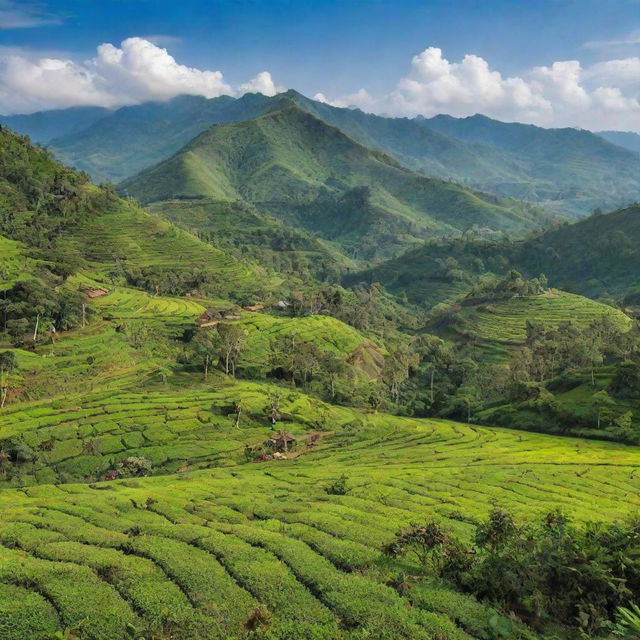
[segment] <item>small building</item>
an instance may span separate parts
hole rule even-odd
[[[196,319],[196,323],[199,327],[203,328],[216,326],[223,318],[222,314],[215,309],[209,308],[204,312]]]
[[[296,438],[293,434],[289,433],[282,429],[263,443],[265,447],[272,449],[277,452],[288,452],[290,448],[294,448],[296,444]]]
[[[279,300],[274,306],[274,310],[275,309],[278,311],[286,311],[291,305],[287,302],[283,300]]]
[[[263,304],[257,303],[258,304],[248,305],[243,307],[244,311],[254,312],[258,312],[264,310],[265,306]]]
[[[108,295],[109,290],[101,287],[87,287],[82,290],[88,298],[92,299],[102,297]]]

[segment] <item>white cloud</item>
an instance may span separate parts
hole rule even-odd
[[[267,96],[273,96],[286,90],[284,87],[276,85],[270,73],[266,71],[263,71],[258,74],[248,82],[240,85],[239,89],[241,93],[261,93]]]
[[[544,126],[572,126],[596,129],[620,129],[640,131],[640,58],[634,57],[605,61],[583,68],[578,60],[557,61],[548,66],[538,66],[519,76],[505,77],[481,57],[471,54],[465,55],[460,62],[449,62],[438,47],[430,47],[412,59],[409,74],[398,81],[394,90],[386,95],[373,97],[363,89],[353,94],[330,100],[323,94],[318,94],[318,98],[337,106],[356,105],[366,111],[404,116],[432,116],[442,112],[461,117],[481,113],[503,120],[527,122]]]
[[[59,17],[47,12],[46,8],[41,2],[29,2],[13,0],[0,0],[0,30],[16,29],[23,28],[31,28],[51,24],[58,24],[62,21]]]
[[[220,71],[202,70],[180,64],[164,49],[143,38],[135,37],[124,40],[119,47],[109,43],[101,44],[97,49],[97,56],[81,63],[65,57],[34,57],[31,53],[0,52],[0,113],[22,113],[45,109],[84,105],[96,105],[113,107],[153,100],[166,100],[181,94],[198,95],[211,98],[226,94],[235,95],[250,90],[272,95],[283,89],[276,85],[268,72],[263,72],[237,90],[226,83]]]

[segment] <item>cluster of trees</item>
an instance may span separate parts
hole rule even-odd
[[[58,286],[60,279],[43,273],[43,277],[18,282],[9,289],[0,292],[0,334],[5,333],[17,344],[36,341],[41,333],[49,333],[52,326],[58,331],[79,326],[83,320],[83,308],[84,296],[79,290],[68,286]]]
[[[547,290],[548,286],[547,278],[542,274],[537,278],[526,279],[516,270],[511,270],[506,278],[498,278],[494,276],[487,276],[478,281],[470,290],[466,297],[466,301],[494,301],[508,299],[515,297],[522,297],[538,295]]]
[[[495,507],[486,521],[477,524],[473,545],[462,541],[435,521],[413,526],[399,533],[385,548],[386,553],[395,557],[412,555],[423,572],[451,581],[457,587],[495,605],[506,613],[515,614],[534,628],[544,629],[546,625],[558,622],[588,637],[610,630],[621,607],[631,608],[640,591],[640,566],[636,561],[640,521],[634,520],[620,524],[600,524],[574,525],[559,509],[548,514],[539,522],[520,525],[507,510]]]

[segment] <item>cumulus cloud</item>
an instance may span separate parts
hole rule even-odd
[[[270,73],[266,71],[263,71],[258,74],[248,82],[240,85],[239,89],[241,93],[261,93],[267,96],[273,96],[286,90],[284,87],[276,85]]]
[[[166,100],[181,94],[198,95],[211,98],[226,94],[233,95],[251,90],[272,95],[283,89],[276,85],[268,72],[263,72],[237,90],[227,83],[220,71],[203,70],[179,64],[166,50],[144,38],[134,37],[123,41],[119,47],[109,43],[98,46],[96,56],[83,62],[57,57],[38,58],[14,52],[0,53],[0,112],[7,113],[33,112],[40,109],[61,108],[79,105],[95,105],[113,107],[153,100]]]
[[[5,30],[12,29],[31,28],[51,24],[59,24],[61,21],[59,17],[48,12],[43,4],[38,2],[30,2],[11,0],[0,0],[0,28]]]
[[[409,73],[398,81],[394,90],[386,95],[373,97],[363,89],[353,94],[330,100],[323,94],[318,94],[317,98],[337,106],[356,105],[366,111],[404,116],[432,116],[443,112],[460,117],[481,113],[503,120],[528,122],[544,126],[573,126],[596,129],[620,129],[640,131],[640,57],[631,57],[600,62],[585,68],[577,60],[557,61],[548,66],[538,66],[519,76],[505,76],[481,57],[471,54],[465,55],[460,62],[449,62],[438,47],[429,47],[412,59]]]

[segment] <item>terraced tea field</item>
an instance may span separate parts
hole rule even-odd
[[[526,338],[526,321],[552,327],[569,321],[579,327],[586,327],[597,318],[604,316],[609,317],[616,327],[623,328],[630,327],[631,321],[627,316],[618,310],[580,296],[557,290],[551,290],[545,294],[463,307],[455,316],[448,328],[448,332],[453,339],[473,341],[491,359],[504,359],[511,348],[523,345]]]
[[[232,292],[250,295],[258,285],[269,288],[270,278],[261,267],[240,262],[212,246],[198,241],[194,237],[160,218],[151,215],[130,204],[124,204],[115,211],[87,219],[74,235],[74,240],[85,255],[89,256],[93,272],[106,282],[119,264],[137,268],[158,269],[165,268],[174,273],[189,272],[195,270],[205,271],[218,282],[221,294]]]
[[[636,448],[468,426],[442,421],[402,419],[344,409],[331,414],[333,433],[295,459],[196,471],[170,476],[81,485],[38,486],[0,492],[0,611],[10,610],[11,627],[0,617],[0,628],[8,640],[47,638],[52,629],[79,624],[86,640],[125,638],[127,625],[180,638],[225,638],[242,636],[257,605],[264,605],[272,616],[270,639],[464,638],[478,637],[483,623],[486,631],[490,612],[472,600],[425,583],[405,597],[384,584],[397,567],[379,551],[400,527],[436,516],[461,535],[469,535],[474,519],[484,517],[493,502],[507,506],[522,518],[530,518],[559,505],[579,520],[623,517],[640,508],[640,451]],[[204,413],[211,397],[183,397],[182,407],[169,408],[168,429],[180,427],[179,411],[188,411],[189,404]],[[105,399],[95,399],[68,421],[98,425],[100,420],[88,417]],[[237,432],[237,444],[267,432],[267,426],[243,425]],[[348,479],[346,495],[331,495],[324,489],[344,473]],[[52,428],[58,418],[43,407],[35,432]],[[135,416],[135,397],[114,399],[124,415]],[[309,426],[299,422],[291,428],[298,432]],[[255,390],[242,387],[248,399]],[[314,414],[300,404],[303,415]]]

